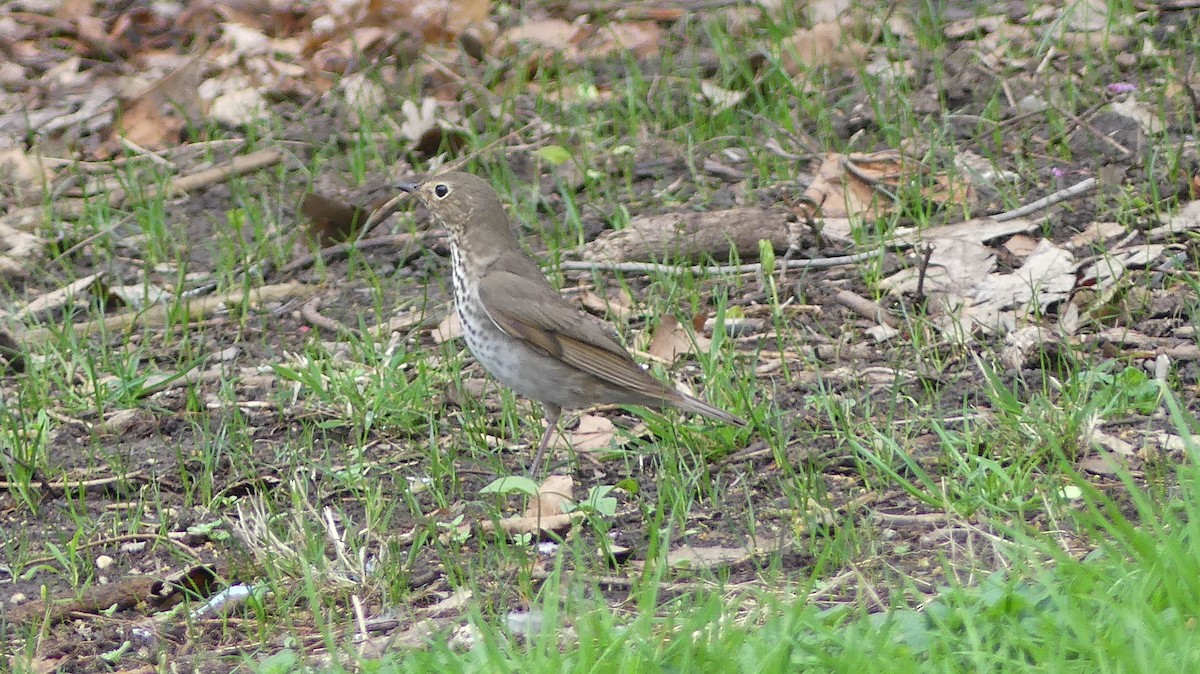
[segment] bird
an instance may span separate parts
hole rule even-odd
[[[449,234],[453,293],[464,340],[473,356],[491,376],[520,396],[541,403],[546,427],[529,471],[536,478],[563,409],[576,409],[601,404],[633,405],[659,409],[671,407],[743,428],[748,422],[657,379],[633,359],[610,324],[571,305],[550,284],[533,258],[523,250],[497,193],[488,181],[471,173],[451,172],[433,176],[420,183],[400,182],[398,189],[416,196]]]

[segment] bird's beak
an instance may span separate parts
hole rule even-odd
[[[404,192],[409,193],[413,193],[417,192],[419,187],[417,183],[405,182],[400,182],[396,184],[397,188]]]

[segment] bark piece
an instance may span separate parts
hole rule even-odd
[[[779,251],[788,248],[787,224],[792,212],[782,208],[735,208],[721,211],[701,212],[686,211],[635,217],[624,230],[605,232],[584,249],[583,259],[593,262],[659,261],[669,259],[692,258],[710,256],[716,259],[726,259],[731,250],[736,250],[739,256],[757,258],[759,240],[766,239]]]

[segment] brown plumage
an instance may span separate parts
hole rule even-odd
[[[731,424],[745,426],[744,420],[665,384],[645,370],[625,351],[611,325],[571,306],[550,285],[535,262],[522,251],[497,194],[488,182],[467,173],[449,173],[433,177],[420,185],[402,184],[400,189],[417,194],[450,234],[456,308],[469,349],[490,374],[520,395],[542,402],[548,424],[530,471],[536,475],[563,408],[576,408],[599,404],[630,404],[659,408],[669,406]]]

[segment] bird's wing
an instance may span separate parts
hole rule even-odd
[[[535,281],[506,270],[492,270],[480,278],[479,297],[489,317],[498,328],[511,337],[521,339],[528,345],[607,382],[656,397],[668,395],[669,388],[641,368],[620,344],[608,325],[568,304],[540,278]]]

